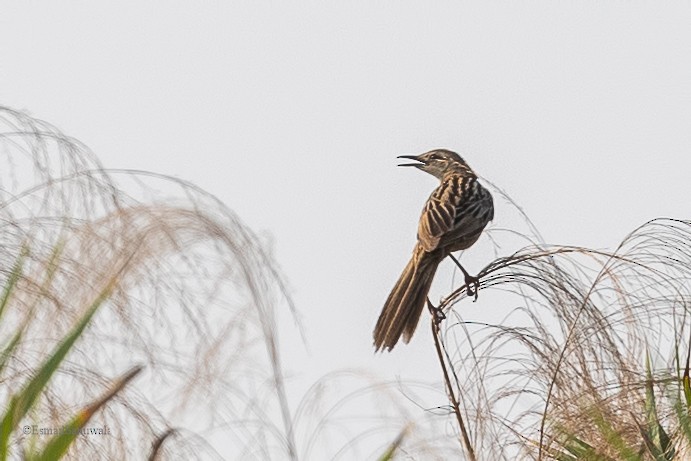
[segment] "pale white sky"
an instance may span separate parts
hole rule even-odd
[[[426,321],[410,345],[397,347],[392,354],[373,356],[371,331],[384,299],[410,256],[421,207],[436,180],[419,172],[395,168],[397,155],[444,147],[460,152],[478,173],[505,190],[520,204],[548,242],[612,249],[634,227],[655,216],[689,218],[691,125],[691,5],[687,2],[368,2],[117,2],[5,2],[0,20],[0,104],[24,110],[51,123],[90,146],[107,166],[151,170],[190,180],[224,200],[249,226],[270,240],[302,316],[310,348],[305,351],[286,316],[283,332],[287,372],[305,383],[333,369],[358,366],[391,378],[429,379],[438,373]],[[503,307],[481,292],[477,304],[467,303],[466,318],[500,315]],[[488,241],[462,256],[473,273],[492,259]],[[517,217],[499,203],[494,227],[517,227]],[[448,292],[452,265],[444,264],[434,293]]]

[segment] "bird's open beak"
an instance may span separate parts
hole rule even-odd
[[[396,158],[403,159],[413,160],[418,163],[406,163],[400,164],[397,166],[408,166],[421,167],[425,165],[425,163],[418,159],[418,156],[406,155],[401,155]]]

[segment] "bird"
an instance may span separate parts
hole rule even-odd
[[[468,249],[477,241],[487,224],[494,219],[494,208],[492,194],[478,182],[477,176],[461,156],[447,149],[435,149],[417,156],[411,155],[400,155],[399,159],[413,160],[413,163],[404,163],[398,166],[415,167],[440,179],[440,185],[432,192],[424,206],[418,225],[417,241],[409,261],[384,304],[373,333],[375,351],[386,350],[391,351],[401,338],[406,344],[412,338],[425,305],[436,270],[441,261],[450,255],[463,272],[469,296],[476,296],[480,281],[468,273],[453,256],[452,252]]]

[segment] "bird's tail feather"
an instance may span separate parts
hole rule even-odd
[[[428,294],[440,259],[436,252],[428,253],[418,245],[411,258],[387,299],[374,329],[374,344],[376,350],[385,349],[391,350],[402,336],[405,343],[409,342],[416,328],[425,305]]]

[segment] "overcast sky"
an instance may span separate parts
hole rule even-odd
[[[445,147],[460,152],[476,172],[512,195],[549,243],[612,248],[632,229],[653,217],[689,218],[691,131],[691,2],[454,2],[141,2],[5,2],[0,19],[0,103],[44,119],[87,144],[108,167],[144,169],[188,179],[216,195],[269,242],[287,278],[305,326],[309,349],[302,347],[290,321],[282,332],[288,373],[308,381],[338,367],[374,369],[385,378],[428,379],[438,373],[426,320],[409,346],[398,346],[392,354],[373,355],[371,332],[382,304],[411,254],[420,210],[437,180],[417,171],[396,168],[396,156]],[[462,257],[474,273],[495,257],[486,238]],[[479,302],[462,306],[465,317],[472,319],[509,307],[489,302],[491,295],[481,292]],[[512,228],[520,224],[506,204],[498,203],[493,228]],[[443,264],[434,294],[448,293],[453,265]]]

